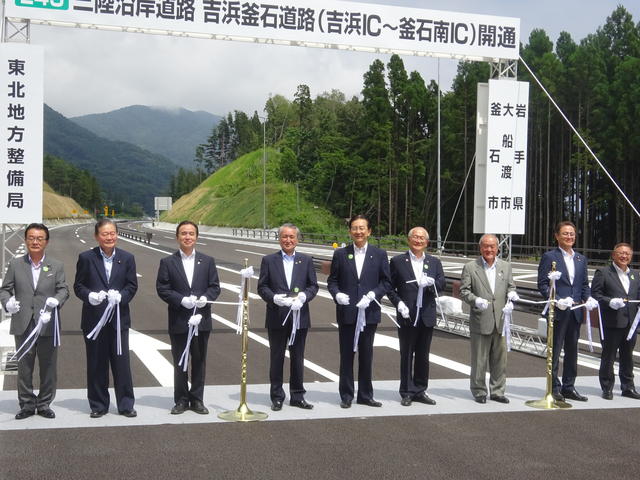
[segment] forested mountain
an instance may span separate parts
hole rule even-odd
[[[43,172],[44,180],[50,187],[55,192],[73,199],[92,214],[99,209],[101,210],[104,203],[102,190],[96,178],[90,174],[87,170],[83,170],[58,157],[45,153],[43,167]]]
[[[153,212],[153,197],[167,194],[170,180],[178,167],[165,157],[150,152],[127,142],[113,141],[100,137],[71,121],[49,107],[44,105],[44,152],[61,158],[76,166],[87,171],[96,178],[105,193],[105,200],[116,209],[116,213],[126,210],[139,210],[141,205],[147,213]]]
[[[219,169],[244,152],[262,147],[262,128],[266,129],[266,144],[281,150],[280,173],[286,181],[297,184],[308,200],[342,218],[361,212],[372,218],[375,234],[405,234],[412,225],[425,225],[434,239],[436,228],[437,83],[426,84],[419,72],[406,72],[402,59],[394,54],[386,64],[376,59],[364,74],[361,96],[348,99],[337,90],[312,97],[309,86],[299,85],[292,100],[275,94],[265,102],[266,124],[238,110],[221,120],[197,155],[196,166],[206,174]],[[554,45],[543,30],[534,30],[520,53],[634,204],[640,206],[640,186],[634,174],[640,149],[640,27],[620,5],[596,32],[577,43],[563,31]],[[529,105],[527,219],[525,235],[514,237],[515,245],[552,245],[555,222],[572,219],[578,226],[577,247],[610,249],[618,240],[640,245],[639,219],[589,154],[520,61],[517,79],[531,82]],[[473,159],[475,147],[477,83],[489,80],[489,64],[461,62],[451,90],[441,95],[441,131],[442,235],[451,227],[448,240],[473,241]],[[464,187],[467,173],[471,181]]]
[[[197,145],[203,143],[221,117],[202,111],[190,111],[182,108],[174,109],[133,105],[109,112],[98,114],[93,114],[70,118],[74,122],[100,136],[111,140],[129,142],[149,151],[159,154],[167,158],[179,166],[192,168]]]

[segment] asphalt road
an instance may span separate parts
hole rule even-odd
[[[307,340],[306,359],[314,364],[304,372],[309,398],[318,408],[302,418],[288,406],[278,413],[269,412],[268,395],[249,394],[249,404],[270,414],[269,421],[258,423],[219,423],[187,413],[183,423],[170,424],[168,410],[172,407],[169,350],[146,348],[154,341],[168,344],[166,309],[155,293],[155,278],[160,258],[176,250],[173,232],[155,232],[151,247],[119,239],[119,247],[135,254],[140,286],[132,305],[133,329],[140,334],[138,348],[131,356],[134,384],[142,393],[160,388],[155,407],[159,412],[149,424],[145,423],[143,403],[136,423],[90,423],[88,418],[83,341],[79,327],[81,303],[72,295],[62,310],[62,345],[59,355],[59,404],[73,404],[74,416],[84,422],[70,427],[61,417],[51,421],[37,418],[16,422],[15,376],[5,376],[0,395],[0,458],[0,478],[179,478],[279,478],[292,475],[308,478],[544,478],[600,478],[612,472],[625,479],[637,475],[635,468],[638,451],[640,403],[618,397],[608,403],[598,397],[596,370],[580,366],[579,374],[591,401],[567,411],[541,411],[525,408],[522,399],[544,395],[545,359],[515,352],[509,354],[507,395],[512,397],[512,405],[503,407],[492,402],[484,408],[472,402],[468,388],[469,343],[466,338],[436,331],[431,349],[435,359],[429,371],[439,405],[400,407],[396,392],[399,366],[396,329],[388,319],[379,327],[374,356],[374,377],[379,398],[386,404],[380,409],[358,408],[347,418],[337,404],[338,341],[334,307],[324,288],[311,305],[312,327]],[[235,306],[214,305],[214,329],[209,345],[207,384],[213,393],[238,386],[240,376],[240,340],[229,323],[235,320]],[[262,256],[275,250],[275,244],[202,234],[197,249],[216,258],[223,288],[219,301],[235,302],[244,258],[257,270]],[[268,359],[263,302],[252,295],[250,302],[251,331],[254,336],[249,345],[248,383],[258,390],[268,383]],[[68,284],[72,286],[78,253],[94,246],[92,225],[54,228],[47,253],[65,262]],[[218,403],[209,389],[205,401],[215,417]],[[520,282],[527,282],[532,267],[522,266]],[[12,240],[7,247],[18,250],[20,241]],[[256,280],[251,282],[251,292],[255,294]]]

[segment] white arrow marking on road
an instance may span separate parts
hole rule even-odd
[[[158,351],[171,349],[170,345],[166,343],[132,329],[129,329],[129,343],[130,351],[134,352],[159,383],[162,387],[173,387],[173,364]]]

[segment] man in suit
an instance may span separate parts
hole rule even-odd
[[[613,400],[613,387],[615,382],[614,365],[617,352],[619,356],[619,375],[621,386],[622,396],[640,400],[640,394],[635,390],[633,367],[634,369],[633,354],[636,341],[637,327],[628,341],[627,338],[638,309],[638,303],[629,303],[629,300],[640,300],[640,272],[628,268],[634,252],[628,243],[618,243],[612,251],[612,264],[597,270],[593,278],[591,289],[593,297],[599,302],[604,330],[601,334],[602,349],[599,376],[603,399]]]
[[[25,228],[26,255],[11,260],[0,290],[0,300],[7,313],[11,314],[10,333],[15,336],[16,349],[21,348],[42,317],[42,329],[34,344],[18,362],[18,373],[17,386],[20,409],[15,418],[19,420],[32,416],[36,413],[44,418],[55,419],[55,412],[49,407],[55,396],[57,379],[57,348],[54,337],[57,309],[63,305],[69,295],[62,262],[44,254],[49,240],[49,230],[44,224],[32,223]],[[38,357],[40,382],[38,395],[33,392],[33,374],[36,355]]]
[[[272,404],[271,408],[275,411],[281,410],[285,395],[283,388],[283,365],[287,346],[289,343],[290,361],[290,405],[304,409],[312,409],[313,405],[307,402],[304,397],[305,391],[303,384],[305,342],[310,323],[309,302],[317,295],[318,287],[312,257],[295,251],[299,237],[299,230],[294,224],[286,223],[279,228],[279,240],[281,251],[267,255],[262,258],[257,289],[259,295],[267,303],[265,320],[270,346],[270,396]]]
[[[583,321],[584,313],[582,309],[570,310],[572,305],[586,302],[588,310],[597,307],[597,302],[590,297],[590,290],[587,269],[587,258],[573,250],[576,239],[576,229],[574,224],[568,220],[557,223],[554,234],[559,247],[544,253],[539,264],[537,281],[538,289],[543,298],[549,299],[551,282],[549,275],[552,269],[552,263],[555,262],[557,272],[560,272],[560,278],[555,281],[555,295],[556,301],[554,325],[552,368],[553,382],[553,396],[556,401],[563,401],[569,399],[580,401],[588,401],[587,397],[578,393],[574,385],[577,374],[577,365],[578,341],[580,334],[580,326]],[[564,347],[562,382],[558,379],[560,350]]]
[[[429,357],[433,328],[436,324],[436,295],[444,290],[446,282],[441,262],[438,258],[424,253],[429,241],[428,231],[421,227],[415,227],[409,231],[408,238],[409,252],[393,257],[390,262],[391,289],[387,295],[397,309],[398,333],[400,348],[400,392],[402,406],[410,406],[413,401],[435,406],[435,401],[426,394],[429,376]]]
[[[131,323],[129,304],[137,292],[136,264],[133,255],[117,247],[117,228],[114,221],[105,217],[95,224],[94,233],[98,246],[80,254],[77,262],[74,289],[75,295],[83,302],[81,324],[86,347],[87,369],[87,392],[92,418],[99,418],[108,413],[110,402],[108,389],[109,383],[109,365],[112,372],[118,413],[127,417],[134,417],[138,414],[134,408],[135,400],[130,366],[129,345],[129,330]]]
[[[495,235],[485,234],[480,238],[479,247],[481,256],[463,267],[460,291],[462,300],[470,306],[469,324],[471,351],[471,368],[470,383],[471,391],[476,402],[484,404],[487,399],[487,390],[485,378],[488,365],[490,374],[489,399],[502,403],[509,403],[509,399],[505,396],[507,356],[505,339],[502,334],[503,330],[505,308],[512,310],[512,304],[506,305],[510,301],[519,299],[516,293],[510,264],[496,257],[498,250],[498,240]]]
[[[176,230],[176,236],[180,250],[169,256],[161,259],[156,282],[156,289],[160,298],[168,304],[168,324],[174,368],[174,405],[170,414],[182,414],[189,408],[197,414],[209,414],[203,402],[208,341],[212,326],[210,301],[214,301],[220,294],[219,278],[214,258],[196,251],[195,247],[199,232],[196,224],[187,220],[179,223]],[[189,356],[191,360],[191,387],[189,387],[188,373],[179,362],[187,346],[190,328],[194,333],[189,348]],[[188,363],[188,357],[183,360]]]
[[[335,250],[332,260],[330,274],[327,281],[328,289],[336,304],[336,314],[339,332],[340,356],[339,389],[342,408],[350,408],[355,394],[353,370],[354,350],[358,350],[358,382],[357,403],[379,408],[382,404],[373,398],[372,371],[373,343],[377,325],[381,320],[381,310],[377,302],[391,289],[387,255],[385,251],[367,244],[371,232],[369,221],[364,215],[356,215],[349,221],[349,232],[354,244]]]

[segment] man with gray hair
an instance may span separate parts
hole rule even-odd
[[[435,406],[435,401],[426,394],[429,376],[429,355],[433,329],[436,324],[436,300],[438,293],[443,291],[446,281],[440,259],[424,253],[429,241],[428,231],[421,227],[414,227],[409,231],[408,238],[409,251],[392,258],[390,262],[390,274],[392,288],[387,295],[397,310],[398,334],[400,349],[400,387],[401,405],[410,406],[414,402]]]
[[[290,354],[290,405],[304,409],[312,409],[313,405],[307,402],[304,397],[306,391],[303,386],[304,354],[307,332],[310,326],[309,302],[315,297],[318,291],[318,287],[312,257],[295,251],[299,238],[299,229],[291,223],[285,223],[279,229],[279,241],[281,250],[263,257],[261,264],[257,290],[259,295],[266,303],[266,325],[270,347],[270,395],[273,411],[281,410],[285,397],[283,386],[283,367],[286,349],[288,345]]]
[[[510,264],[496,257],[498,250],[498,239],[494,234],[484,234],[479,241],[480,257],[464,266],[461,278],[461,297],[470,307],[469,325],[471,349],[471,363],[470,388],[476,402],[484,404],[488,398],[485,377],[488,365],[490,374],[489,394],[491,400],[502,403],[510,403],[505,395],[507,355],[505,338],[503,338],[504,314],[513,311],[512,301],[518,300]]]

